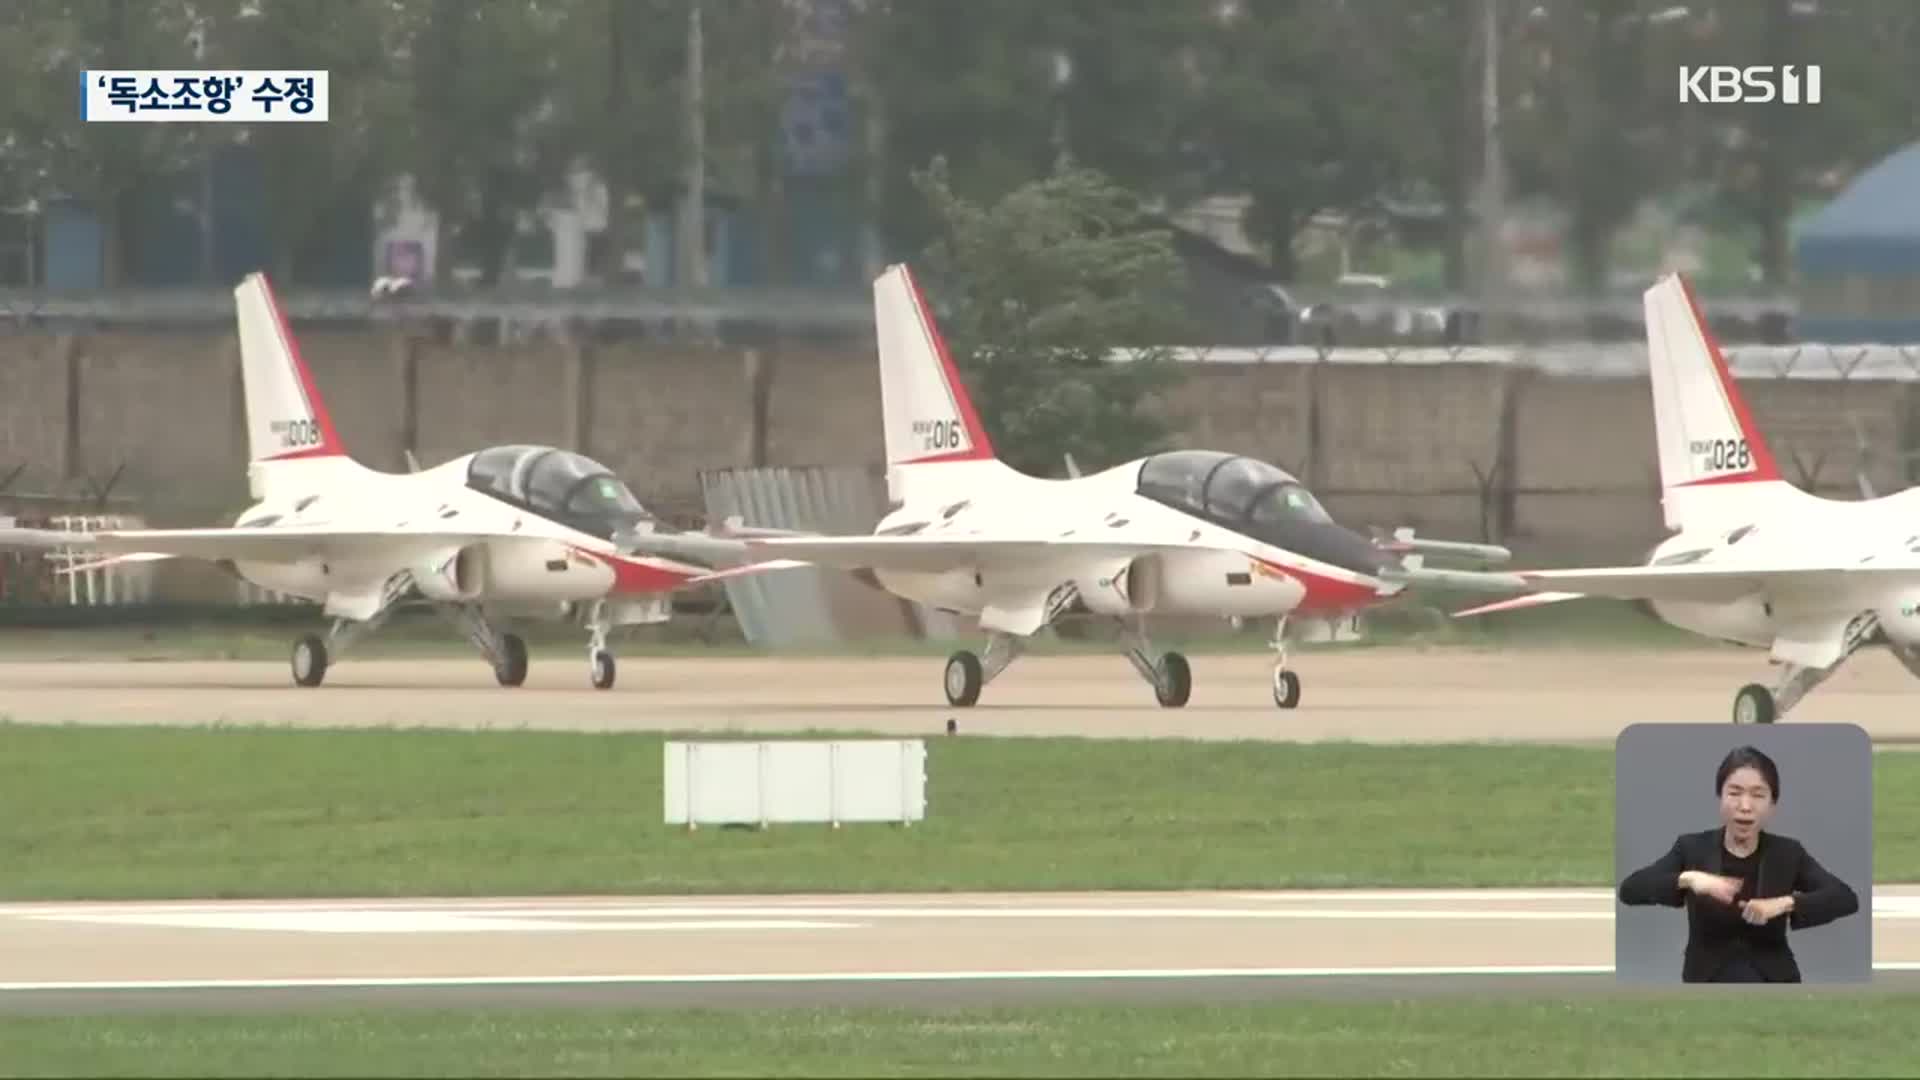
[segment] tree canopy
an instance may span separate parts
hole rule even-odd
[[[1162,418],[1142,407],[1173,375],[1164,347],[1180,336],[1178,307],[1170,300],[1182,286],[1182,268],[1165,229],[1155,227],[1135,196],[1098,172],[1064,162],[1049,176],[1023,185],[987,204],[955,194],[944,158],[938,160],[913,177],[938,225],[923,264],[943,309],[941,327],[996,447],[1008,464],[1035,475],[1058,475],[1067,453],[1089,468],[1111,465],[1154,449],[1166,431]],[[1131,362],[1108,363],[1116,347],[1134,350]]]
[[[688,13],[699,3],[706,41],[706,177],[773,233],[792,182],[779,160],[784,105],[802,74],[835,67],[854,91],[854,155],[834,195],[895,254],[921,249],[940,225],[911,177],[940,156],[953,195],[985,206],[1049,174],[1063,156],[1102,172],[1147,203],[1174,209],[1211,194],[1247,197],[1246,233],[1279,280],[1296,277],[1295,241],[1315,215],[1421,204],[1445,222],[1448,279],[1462,285],[1480,158],[1478,10],[1491,2],[1499,28],[1502,141],[1514,196],[1546,198],[1566,211],[1578,279],[1603,284],[1616,233],[1648,196],[1685,193],[1749,237],[1753,261],[1775,282],[1786,273],[1786,225],[1797,203],[1910,141],[1920,93],[1908,70],[1920,16],[1908,0],[1810,4],[1786,0],[1348,0],[1056,0],[339,0],[21,0],[0,6],[0,198],[69,197],[93,204],[107,233],[107,277],[117,279],[134,203],[155,178],[181,173],[225,141],[250,141],[262,151],[276,266],[288,275],[345,210],[405,173],[442,217],[450,247],[495,277],[520,221],[585,164],[607,185],[611,233],[623,233],[635,199],[678,200],[692,145],[685,117]],[[265,127],[79,124],[74,114],[73,82],[84,67],[266,67],[325,67],[333,73],[330,123]],[[1824,63],[1827,97],[1818,109],[1677,104],[1680,63]],[[618,237],[596,258],[606,270],[618,263]]]

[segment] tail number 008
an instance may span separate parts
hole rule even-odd
[[[283,448],[292,449],[319,445],[322,439],[316,422],[310,419],[302,419],[284,422],[280,427],[281,440]]]

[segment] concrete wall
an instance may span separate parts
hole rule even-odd
[[[1634,558],[1659,537],[1650,399],[1643,377],[1587,378],[1463,362],[1428,365],[1198,364],[1160,406],[1183,430],[1182,443],[1258,455],[1302,474],[1338,515],[1357,524],[1412,524],[1433,535],[1503,539],[1531,558]],[[410,446],[427,465],[497,442],[540,442],[580,448],[625,476],[646,500],[668,513],[699,512],[699,470],[745,465],[871,465],[881,457],[877,376],[870,350],[708,350],[638,344],[457,346],[367,332],[302,333],[302,348],[349,449],[372,466],[399,469]],[[120,471],[114,490],[155,523],[209,520],[245,505],[245,449],[235,346],[230,335],[157,333],[0,337],[0,482],[25,465],[0,496],[0,514],[19,492],[80,492]],[[1883,491],[1899,485],[1891,455],[1915,442],[1909,383],[1760,378],[1743,384],[1790,477],[1843,498],[1854,491],[1855,418],[1883,457],[1872,472]]]

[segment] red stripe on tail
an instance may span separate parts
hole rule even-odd
[[[946,453],[899,463],[904,464],[926,464],[951,461],[992,460],[996,456],[983,424],[951,358],[946,344],[921,291],[909,268],[902,266],[902,272],[915,305],[921,325],[939,360],[947,387],[956,404],[971,446],[970,450],[957,453]]]
[[[275,461],[336,456],[345,456],[344,444],[338,435],[324,401],[301,354],[297,340],[292,335],[268,278],[261,273],[262,289],[281,341],[292,362],[302,395],[318,429],[321,441],[319,445],[279,454],[263,460]]]
[[[1716,484],[1781,480],[1782,476],[1763,436],[1735,382],[1719,345],[1702,312],[1689,282],[1683,275],[1679,281],[1695,324],[1712,363],[1723,393],[1729,402],[1751,455],[1753,467],[1746,472],[1717,476],[1673,486],[1686,487]]]

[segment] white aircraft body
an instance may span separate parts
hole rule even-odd
[[[945,665],[945,691],[950,704],[968,707],[1022,650],[1026,640],[1074,605],[1121,620],[1129,631],[1128,657],[1165,707],[1183,706],[1191,691],[1191,666],[1177,651],[1156,655],[1144,629],[1149,614],[1275,619],[1272,694],[1279,708],[1293,708],[1301,698],[1301,679],[1287,666],[1286,631],[1289,616],[1337,617],[1387,601],[1406,587],[1381,579],[1382,570],[1423,545],[1402,535],[1391,547],[1337,524],[1310,492],[1287,472],[1258,460],[1200,449],[1163,453],[1076,478],[1056,480],[1026,476],[999,461],[927,307],[905,266],[894,266],[875,281],[874,292],[891,508],[870,536],[754,538],[744,542],[756,557],[799,560],[854,571],[891,593],[950,613],[975,616],[989,636],[983,656],[960,650]],[[1503,559],[1503,549],[1434,543],[1427,550]]]
[[[528,674],[527,646],[502,623],[514,617],[572,618],[588,628],[591,682],[601,690],[613,686],[617,666],[605,642],[611,627],[668,620],[672,592],[739,574],[779,568],[770,562],[715,570],[679,559],[625,554],[622,545],[656,530],[656,523],[624,483],[601,465],[577,453],[543,446],[498,445],[422,471],[396,475],[367,468],[348,456],[263,275],[253,274],[235,289],[251,462],[247,473],[255,502],[231,527],[125,530],[72,535],[19,530],[4,540],[14,546],[66,546],[109,556],[76,568],[181,557],[208,560],[265,589],[318,601],[333,621],[329,635],[303,634],[291,650],[292,680],[304,688],[321,684],[330,661],[404,602],[427,601],[456,621],[490,662],[500,685],[519,686]]]
[[[1674,533],[1653,549],[1645,566],[1531,571],[1502,576],[1531,594],[1458,612],[1459,617],[1594,596],[1639,600],[1660,620],[1699,635],[1766,650],[1783,671],[1774,687],[1749,683],[1736,693],[1732,712],[1735,723],[1768,723],[1785,713],[1863,645],[1885,645],[1911,671],[1920,676],[1920,488],[1856,502],[1824,499],[1786,483],[1684,279],[1670,274],[1644,293],[1665,524]]]

